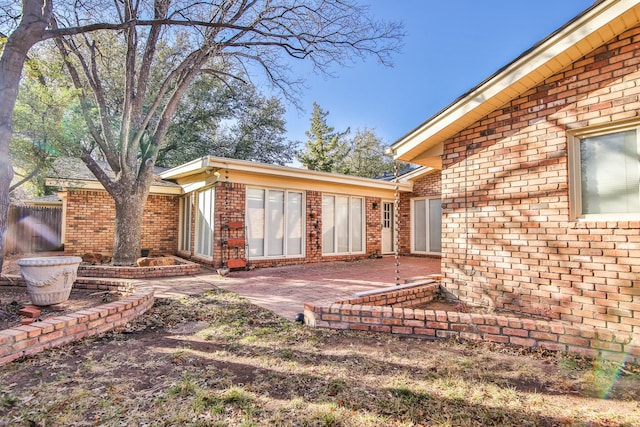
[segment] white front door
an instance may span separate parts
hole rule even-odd
[[[387,201],[383,201],[382,206],[382,254],[394,253],[395,249],[394,208],[394,202]]]

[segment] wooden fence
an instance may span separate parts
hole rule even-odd
[[[62,212],[62,207],[9,206],[8,227],[5,237],[5,253],[32,253],[42,251],[50,251],[59,250],[61,246]]]

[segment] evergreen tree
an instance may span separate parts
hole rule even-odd
[[[310,170],[329,172],[340,172],[342,163],[349,150],[348,144],[343,140],[350,131],[349,129],[343,132],[335,132],[333,127],[328,126],[326,118],[330,112],[324,110],[314,101],[311,122],[311,128],[305,132],[308,139],[304,150],[297,155],[298,159],[304,166]]]

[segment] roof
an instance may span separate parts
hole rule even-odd
[[[597,2],[559,29],[538,43],[459,98],[398,140],[391,147],[394,157],[399,160],[437,168],[441,168],[442,142],[455,135],[486,115],[562,70],[572,63],[618,35],[640,23],[640,0],[608,0]]]
[[[100,189],[104,189],[97,179],[80,158],[64,157],[56,159],[47,174],[46,185],[67,188]],[[181,190],[179,186],[172,182],[161,180],[158,175],[167,169],[156,167],[151,190],[152,193],[180,194]],[[115,178],[115,175],[106,162],[97,161],[110,178]]]
[[[205,156],[159,174],[162,178],[174,180],[183,187],[184,192],[187,193],[217,182],[228,180],[232,182],[251,185],[274,186],[285,186],[290,189],[342,192],[354,194],[377,196],[392,195],[397,186],[398,191],[408,192],[412,190],[412,184],[408,182],[390,182],[382,180],[339,174],[322,172],[299,168],[260,163],[249,161],[210,156]]]
[[[26,205],[37,206],[58,206],[62,204],[62,201],[58,195],[54,194],[53,195],[49,195],[37,197],[21,201]]]

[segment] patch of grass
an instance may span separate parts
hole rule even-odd
[[[199,387],[193,379],[189,378],[183,378],[180,382],[171,385],[168,390],[168,395],[171,397],[182,397],[195,396],[196,392]]]
[[[431,342],[379,334],[345,331],[315,330],[287,321],[228,292],[217,290],[177,300],[159,299],[151,310],[120,334],[110,334],[57,349],[0,368],[0,426],[130,425],[243,426],[326,426],[371,427],[447,426],[594,425],[623,426],[640,425],[640,393],[636,369],[573,357],[500,346],[460,342],[455,340]],[[172,328],[191,322],[206,322],[207,327],[194,334],[175,334]]]
[[[13,393],[9,391],[4,391],[0,390],[0,408],[10,408],[15,407],[18,403],[19,402],[17,396]]]

